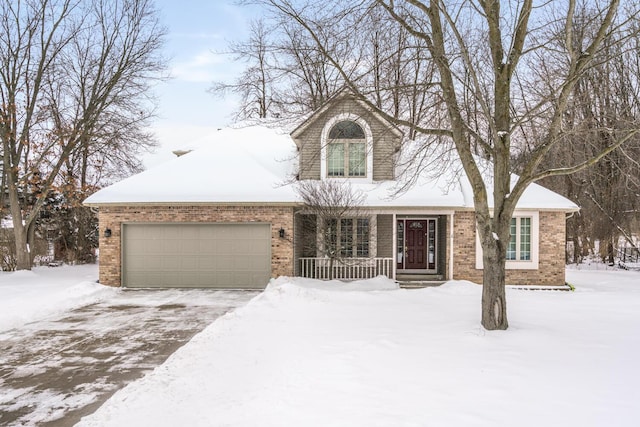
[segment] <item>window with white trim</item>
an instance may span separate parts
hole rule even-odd
[[[362,127],[353,121],[349,120],[344,120],[335,124],[329,132],[329,141],[327,145],[327,177],[366,177],[367,169],[367,161],[366,138]]]
[[[368,218],[343,218],[339,219],[330,219],[326,221],[325,228],[326,244],[329,253],[338,253],[342,257],[368,257],[370,252],[370,222]]]
[[[510,224],[510,237],[507,247],[505,268],[509,270],[537,270],[539,267],[540,223],[539,212],[528,210],[515,211]],[[476,230],[476,269],[483,269],[483,253],[478,232]]]
[[[507,247],[506,258],[507,261],[531,261],[531,225],[532,221],[531,217],[515,217],[511,219],[510,228],[510,240]]]

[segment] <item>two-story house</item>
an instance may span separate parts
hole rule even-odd
[[[300,275],[305,277],[355,279],[383,274],[405,282],[460,279],[482,282],[482,255],[476,232],[472,195],[468,180],[457,172],[460,163],[454,155],[449,155],[451,173],[430,174],[426,172],[400,192],[398,160],[404,151],[402,132],[345,90],[309,117],[289,134],[262,126],[218,130],[204,145],[190,153],[105,188],[87,199],[84,204],[99,208],[100,236],[100,283],[113,286],[142,287],[186,287],[263,288],[271,277],[282,275]],[[532,286],[559,286],[564,284],[565,217],[579,208],[560,195],[534,184],[524,193],[512,220],[512,234],[507,255],[507,283]],[[350,188],[364,196],[357,215],[323,223],[305,208],[296,187],[300,181],[332,180],[349,183]],[[340,245],[341,262],[330,262],[322,248],[321,237]]]

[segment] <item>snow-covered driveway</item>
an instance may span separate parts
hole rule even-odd
[[[162,363],[172,353],[219,316],[245,303],[258,293],[242,291],[170,290],[142,291],[115,292],[101,302],[79,308],[0,333],[0,425],[72,425],[85,415],[90,414],[117,390]]]

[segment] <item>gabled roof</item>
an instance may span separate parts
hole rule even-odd
[[[296,139],[301,136],[304,131],[324,114],[329,109],[333,107],[338,100],[347,99],[356,103],[375,117],[383,126],[387,128],[399,138],[403,138],[403,133],[400,129],[385,118],[375,109],[369,105],[359,97],[353,93],[353,91],[347,88],[344,88],[337,93],[325,102],[324,105],[312,113],[290,133],[297,145]]]
[[[252,126],[238,129],[225,129],[212,133],[199,147],[189,153],[107,187],[97,192],[84,201],[88,206],[114,205],[174,204],[299,204],[300,200],[296,191],[295,178],[298,162],[295,145],[290,135],[281,130],[259,126]],[[471,188],[465,176],[455,173],[459,168],[457,156],[451,155],[449,173],[442,173],[434,177],[420,175],[419,179],[404,192],[397,195],[398,181],[366,183],[353,179],[351,186],[355,191],[362,191],[365,196],[365,206],[384,208],[398,207],[411,208],[473,209],[473,200]],[[579,208],[567,199],[534,183],[525,192],[518,205],[519,209],[540,209],[574,211]]]

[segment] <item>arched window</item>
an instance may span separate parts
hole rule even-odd
[[[332,177],[365,177],[367,160],[365,133],[360,125],[352,121],[346,120],[336,123],[329,132],[329,139],[327,147],[327,176]]]
[[[352,121],[345,121],[347,120],[339,122],[332,127],[329,133],[329,139],[365,139],[365,134],[362,128],[356,123]]]

